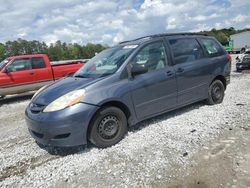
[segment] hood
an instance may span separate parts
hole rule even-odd
[[[60,97],[74,90],[81,89],[82,89],[88,86],[89,85],[94,83],[104,78],[80,78],[70,77],[66,77],[52,84],[38,94],[33,100],[33,102],[39,104],[43,105],[47,105],[55,100]]]

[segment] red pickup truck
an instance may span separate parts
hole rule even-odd
[[[67,63],[57,63],[51,64],[51,63],[47,55],[43,54],[37,54],[35,55],[28,55],[16,56],[10,57],[0,62],[0,98],[2,98],[6,95],[23,93],[24,92],[36,90],[62,77],[72,74],[78,70],[85,63],[82,61],[73,60],[71,61],[64,61]]]

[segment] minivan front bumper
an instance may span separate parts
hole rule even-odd
[[[29,105],[26,110],[25,115],[26,122],[28,126],[28,129],[32,137],[39,143],[48,146],[70,147],[73,146],[83,145],[87,144],[87,130],[91,119],[94,114],[99,108],[96,106],[83,103],[80,103],[73,106],[59,111],[46,113],[42,112],[36,113],[32,112]]]

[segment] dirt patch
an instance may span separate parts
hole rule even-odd
[[[4,180],[9,177],[14,176],[22,176],[26,173],[28,169],[34,169],[39,166],[40,166],[45,163],[56,159],[60,157],[58,156],[53,156],[47,155],[45,156],[40,156],[31,158],[27,160],[20,161],[14,165],[10,166],[9,166],[1,171],[0,174],[0,182]]]
[[[219,187],[224,188],[228,187],[242,188],[246,188],[250,187],[250,128],[247,121],[244,124],[229,131],[225,132],[217,139],[212,142],[208,147],[204,147],[203,150],[193,157],[192,161],[192,165],[188,168],[189,174],[188,176],[179,178],[176,180],[168,182],[156,182],[152,184],[152,187],[183,188],[210,188]]]

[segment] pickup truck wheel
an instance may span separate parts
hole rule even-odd
[[[117,143],[121,140],[122,140],[124,136],[127,132],[127,119],[123,111],[116,107],[106,107],[97,112],[97,113],[90,124],[88,135],[88,137],[91,143],[100,148],[104,148],[109,147]]]
[[[206,104],[212,105],[221,103],[223,101],[224,97],[225,88],[223,84],[220,80],[216,80],[212,82],[212,83],[209,87],[208,93],[208,97],[206,101],[208,103]]]

